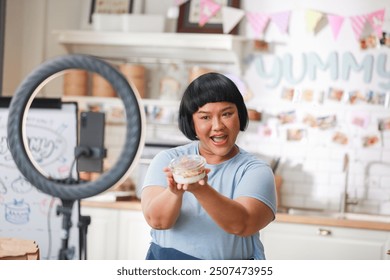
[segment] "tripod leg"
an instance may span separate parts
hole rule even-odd
[[[62,200],[62,205],[57,206],[57,215],[63,214],[62,231],[63,229],[62,237],[62,241],[61,248],[59,254],[59,259],[62,260],[68,260],[73,259],[74,253],[74,247],[68,249],[69,233],[72,226],[72,222],[71,217],[72,213],[72,209],[74,202],[74,200]]]
[[[85,216],[81,215],[80,201],[78,201],[79,223],[78,221],[79,233],[79,256],[80,260],[87,260],[87,231],[88,227],[91,222],[91,217],[89,216]]]

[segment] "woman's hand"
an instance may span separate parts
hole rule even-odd
[[[178,187],[178,185],[175,181],[173,177],[173,175],[171,170],[169,167],[165,167],[163,170],[167,178],[168,187],[170,191],[174,194],[180,194],[184,192],[184,190],[183,189]]]
[[[210,171],[210,169],[205,169],[205,173],[206,173],[205,177],[200,180],[197,182],[190,184],[177,184],[176,182],[177,188],[177,189],[191,192],[192,191],[204,186],[207,185],[208,175],[208,174]]]

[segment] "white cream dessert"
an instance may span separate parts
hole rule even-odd
[[[172,170],[173,176],[176,182],[182,184],[191,184],[196,182],[204,178],[205,174],[205,168],[206,160],[202,156],[196,155],[184,155],[179,157],[172,160],[169,166]]]

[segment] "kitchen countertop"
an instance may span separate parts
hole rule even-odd
[[[309,215],[305,215],[282,213],[277,213],[275,222],[279,222],[305,224],[327,226],[331,226],[351,228],[362,229],[377,230],[390,231],[390,222],[376,221],[372,221],[353,219],[346,219],[333,217],[321,216]],[[141,211],[141,205],[139,201],[107,201],[109,202],[103,201],[83,200],[81,203],[82,206],[87,207],[106,208],[110,209],[129,210],[134,210]]]
[[[311,216],[302,215],[282,213],[277,213],[276,217],[276,221],[279,222],[316,225],[327,226],[344,227],[349,228],[364,229],[377,230],[390,231],[390,223],[386,222],[372,221],[361,220],[355,219],[347,219],[331,217],[310,215]]]

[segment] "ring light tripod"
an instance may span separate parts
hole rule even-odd
[[[71,211],[74,201],[96,195],[121,182],[125,179],[132,170],[133,164],[140,156],[140,148],[143,144],[143,136],[144,114],[140,106],[139,97],[133,90],[124,76],[110,64],[94,57],[85,55],[72,54],[62,56],[46,61],[30,73],[22,82],[17,89],[10,103],[7,128],[9,148],[17,167],[30,183],[43,192],[61,199],[63,205],[56,210],[63,214],[63,228],[66,233],[62,240],[62,248],[59,255],[59,259],[69,259],[71,253],[68,248],[68,234],[71,227]],[[110,83],[124,104],[126,123],[125,142],[121,152],[116,162],[111,168],[94,181],[62,180],[55,180],[48,178],[33,159],[28,148],[26,133],[26,123],[27,113],[35,96],[46,83],[57,74],[68,69],[82,69],[99,74]]]

